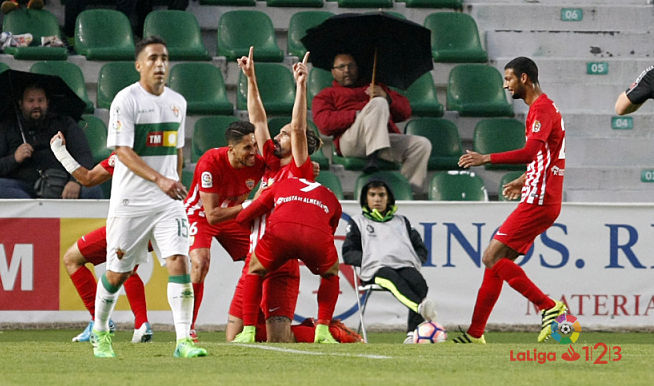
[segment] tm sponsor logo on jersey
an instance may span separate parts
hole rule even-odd
[[[155,131],[147,133],[146,142],[146,146],[151,147],[173,147],[177,145],[177,131]]]

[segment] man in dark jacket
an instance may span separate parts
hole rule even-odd
[[[72,118],[55,114],[48,111],[48,100],[44,87],[37,85],[29,85],[24,90],[19,102],[20,112],[19,117],[12,117],[7,119],[0,124],[0,198],[37,198],[34,186],[42,173],[49,169],[56,169],[61,171],[63,175],[68,174],[50,150],[50,139],[60,130],[67,139],[67,145],[74,158],[79,161],[81,165],[89,169],[93,167],[92,155],[84,133]],[[69,174],[61,193],[61,198],[71,199],[80,198],[102,198],[102,190],[98,187],[84,188]],[[22,130],[16,120],[20,119]]]
[[[383,180],[371,180],[362,188],[360,198],[362,213],[352,217],[348,225],[346,238],[342,248],[343,262],[360,267],[360,278],[364,284],[374,283],[389,291],[403,304],[409,309],[406,343],[413,343],[413,334],[417,326],[425,320],[435,320],[436,316],[435,306],[431,300],[426,298],[428,290],[427,283],[419,271],[422,264],[427,259],[427,250],[420,236],[406,217],[396,214],[397,209],[392,191]]]

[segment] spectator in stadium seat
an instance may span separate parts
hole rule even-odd
[[[409,220],[404,216],[396,214],[397,208],[392,190],[384,181],[373,179],[364,185],[358,198],[363,212],[352,217],[348,224],[346,237],[342,247],[343,260],[346,264],[360,266],[360,277],[364,284],[376,284],[389,291],[404,305],[408,308],[407,335],[404,343],[413,343],[413,333],[417,326],[425,320],[435,320],[436,316],[435,306],[431,300],[426,298],[428,290],[427,283],[419,271],[421,266],[427,259],[427,249],[417,231],[411,227]]]
[[[378,158],[401,163],[401,173],[409,180],[415,192],[421,192],[427,175],[427,165],[432,146],[428,139],[420,136],[402,134],[395,123],[407,120],[411,115],[411,108],[407,98],[382,84],[368,85],[359,78],[359,71],[355,59],[349,54],[343,53],[335,56],[331,72],[334,79],[332,86],[324,89],[313,98],[312,105],[312,113],[314,122],[322,134],[334,137],[334,143],[338,152],[346,157],[364,157],[368,160],[363,172],[370,173],[378,170]]]
[[[654,66],[650,66],[642,72],[626,91],[622,92],[618,97],[615,104],[615,110],[618,115],[624,115],[632,113],[639,109],[642,104],[648,99],[654,99]]]
[[[92,155],[84,133],[79,126],[72,118],[54,113],[48,109],[49,102],[44,88],[40,85],[32,84],[25,87],[19,102],[20,112],[17,117],[12,114],[7,114],[8,118],[0,123],[0,198],[36,198],[34,185],[40,176],[40,172],[49,169],[56,169],[65,170],[55,157],[50,148],[49,142],[51,137],[61,130],[69,140],[69,148],[74,157],[84,166],[88,168],[92,167],[93,163]],[[69,180],[65,185],[61,193],[61,198],[68,199],[85,198],[102,199],[102,190],[98,187],[87,188],[82,186],[70,175]],[[22,130],[19,126],[17,119],[21,120]]]

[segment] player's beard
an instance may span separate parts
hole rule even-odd
[[[280,143],[276,140],[273,139],[274,147],[273,153],[276,157],[281,158],[282,158],[282,151]]]

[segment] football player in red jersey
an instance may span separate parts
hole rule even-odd
[[[482,261],[486,267],[483,280],[478,293],[470,327],[460,336],[454,339],[454,343],[486,343],[483,334],[489,316],[499,296],[504,280],[542,310],[541,330],[537,342],[543,342],[552,334],[551,323],[567,310],[564,303],[552,299],[545,294],[528,278],[523,270],[513,261],[519,256],[528,252],[535,238],[550,227],[559,215],[561,207],[563,180],[565,168],[565,129],[559,110],[541,89],[539,83],[537,66],[530,58],[518,57],[506,64],[504,74],[504,86],[512,95],[513,99],[522,99],[529,107],[526,123],[526,143],[524,148],[501,153],[481,154],[470,151],[460,157],[459,166],[466,168],[491,163],[528,163],[526,174],[505,185],[502,193],[509,198],[516,198],[521,194],[521,202],[500,227],[483,254]]]
[[[269,169],[264,176],[260,188],[265,189],[277,181],[290,177],[301,177],[312,181],[317,174],[316,167],[310,161],[309,154],[313,153],[320,145],[320,140],[312,130],[307,128],[306,85],[308,73],[307,64],[309,53],[306,54],[301,63],[296,63],[293,67],[293,74],[296,81],[296,96],[290,123],[283,127],[273,141],[270,137],[265,110],[259,94],[253,58],[253,48],[248,55],[237,60],[248,81],[248,106],[249,120],[256,126],[255,135],[261,151],[265,151],[267,143],[274,142],[275,152],[280,158],[280,168],[276,170]],[[299,290],[299,262],[295,259],[291,259],[279,268],[265,276],[263,284],[262,312],[259,319],[262,324],[265,319],[267,333],[268,342],[290,342],[294,341],[291,326]],[[229,342],[242,330],[243,324],[242,316],[243,308],[243,284],[250,260],[247,260],[236,288],[229,311],[226,338]],[[252,222],[250,251],[251,253],[267,228],[267,213]]]
[[[338,225],[342,211],[339,201],[331,191],[318,183],[296,178],[287,178],[274,184],[267,189],[247,208],[239,213],[235,221],[241,223],[247,223],[258,216],[274,209],[268,220],[266,232],[260,240],[252,253],[247,275],[244,281],[243,310],[244,329],[233,341],[240,343],[247,343],[255,341],[257,319],[260,306],[263,276],[281,266],[289,259],[301,259],[313,274],[322,276],[318,293],[318,315],[314,338],[315,343],[337,343],[330,333],[329,328],[339,291],[338,258],[334,243],[334,233]]]
[[[85,306],[92,316],[91,321],[83,331],[72,339],[75,342],[89,342],[95,313],[95,296],[97,284],[95,277],[84,264],[90,263],[94,265],[103,264],[106,260],[106,227],[104,226],[84,235],[65,252],[63,259],[67,272]],[[62,133],[58,132],[50,141],[52,150],[56,157],[83,186],[89,187],[98,185],[110,180],[113,174],[116,155],[113,153],[90,170],[78,164],[67,151],[65,147],[65,139]],[[125,282],[125,291],[133,313],[135,317],[135,331],[132,339],[132,343],[149,342],[152,338],[152,330],[147,317],[147,308],[143,282],[135,269],[133,273]]]

